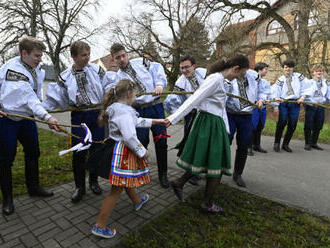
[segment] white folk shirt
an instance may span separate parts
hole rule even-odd
[[[309,80],[309,84],[312,89],[312,92],[310,96],[306,97],[305,101],[307,102],[320,103],[324,103],[330,100],[330,82],[324,78],[321,78],[319,82],[317,81],[319,80],[311,79]],[[320,85],[320,89],[319,87]]]
[[[191,112],[191,110],[195,108],[201,111],[204,111],[220,117],[222,118],[226,126],[226,130],[229,134],[229,129],[228,120],[225,107],[226,107],[226,96],[225,92],[224,83],[225,79],[221,73],[215,73],[210,75],[206,78],[201,86],[196,90],[194,94],[189,97],[178,109],[174,114],[170,115],[167,119],[173,124],[177,123],[183,117]]]
[[[146,153],[146,149],[137,138],[136,128],[150,128],[152,124],[152,119],[143,118],[139,118],[137,112],[130,106],[126,104],[118,102],[115,102],[106,109],[106,112],[108,116],[109,133],[109,137],[117,141],[123,141],[138,157],[142,158]]]
[[[135,71],[139,80],[144,86],[147,92],[151,92],[157,87],[162,87],[163,91],[167,85],[167,81],[164,69],[162,65],[156,62],[149,62],[149,60],[147,65],[142,58],[136,58],[138,59],[133,59],[129,61],[132,67]],[[145,95],[136,98],[136,100],[133,105],[140,105],[153,102],[154,100],[159,98],[159,96]],[[125,79],[133,80],[134,84],[133,78],[121,69],[117,71],[118,80]]]
[[[283,99],[287,100],[294,99],[298,99],[302,97],[303,96],[305,97],[311,94],[311,87],[309,87],[309,83],[308,82],[302,74],[298,73],[293,73],[291,76],[292,79],[291,84],[291,89],[290,86],[287,82],[287,77],[284,75],[279,78],[278,79],[272,86],[272,98],[277,99]]]
[[[188,92],[195,91],[204,81],[207,70],[203,68],[196,68],[195,71],[194,75],[197,80],[198,86],[196,89],[196,87],[192,85],[188,78],[183,75],[180,76],[175,83],[174,89],[172,90],[177,91]],[[191,94],[187,95],[181,95],[171,94],[166,97],[166,98],[164,102],[164,107],[166,111],[166,112],[171,114],[175,112]]]
[[[252,70],[248,70],[242,80],[244,80],[244,89],[240,90],[246,95],[241,95],[238,82],[239,79],[235,79],[231,81],[226,83],[225,88],[226,86],[226,92],[239,96],[246,98],[251,102],[255,103],[260,100],[266,100],[269,93],[269,90],[267,94],[267,87],[262,84],[266,82],[260,80],[260,77],[256,71]],[[252,112],[255,107],[250,105],[248,102],[237,99],[239,98],[228,97],[226,107],[228,112],[233,113],[237,113],[248,114],[252,113]]]
[[[93,104],[97,104],[102,102],[104,95],[106,91],[113,87],[116,81],[117,81],[115,72],[105,72],[100,66],[93,63],[90,63],[82,69],[84,70],[77,73],[85,73],[86,82],[83,83],[84,91],[88,98],[87,104],[83,103],[79,101],[81,94],[76,78],[75,73],[72,66],[67,69],[60,74],[57,83],[49,83],[46,98],[42,105],[48,110],[53,110],[57,108],[64,109],[74,106],[74,107],[87,106]]]
[[[26,116],[34,116],[42,120],[47,120],[51,117],[41,104],[42,94],[42,85],[45,75],[45,71],[41,70],[40,65],[35,68],[36,78],[34,79],[31,73],[23,64],[20,57],[15,57],[7,62],[0,70],[0,84],[1,88],[0,95],[0,103],[1,107],[4,112]],[[20,120],[20,118],[8,117],[13,120]]]

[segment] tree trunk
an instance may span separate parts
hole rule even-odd
[[[300,0],[299,3],[298,21],[299,29],[298,27],[297,49],[297,55],[296,59],[297,65],[296,67],[297,71],[301,72],[303,75],[308,76],[310,75],[309,70],[309,57],[311,45],[311,41],[309,33],[308,26],[309,15],[312,8],[312,1],[310,0]]]

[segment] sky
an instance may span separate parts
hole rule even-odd
[[[93,15],[98,17],[96,18],[95,19],[95,24],[100,25],[107,21],[110,16],[115,17],[119,17],[123,15],[125,15],[125,8],[126,8],[128,4],[132,2],[132,0],[100,0],[100,6],[101,4],[100,10],[99,10]],[[109,48],[110,44],[108,44],[108,40],[106,38],[106,34],[103,34],[105,35],[100,37],[99,36],[96,47],[91,44],[91,61],[109,54]]]
[[[101,6],[97,12],[91,14],[96,17],[94,22],[96,25],[100,25],[106,22],[110,16],[113,17],[119,17],[124,16],[128,13],[127,8],[129,4],[136,2],[136,9],[138,9],[138,1],[134,0],[99,0]],[[96,42],[92,41],[90,42],[91,48],[91,61],[109,54],[109,48],[111,44],[109,41],[109,34],[104,34],[96,38]],[[158,31],[162,34],[166,35],[166,23],[163,25],[157,25]],[[252,19],[256,17],[254,13],[246,13],[246,19]],[[217,15],[215,14],[213,17],[213,22],[218,22],[221,18],[221,14]],[[276,0],[272,0],[270,2],[272,3]],[[252,3],[255,0],[251,0]]]

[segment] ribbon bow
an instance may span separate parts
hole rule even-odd
[[[61,156],[72,151],[77,151],[77,152],[85,150],[89,148],[93,142],[92,139],[92,135],[89,129],[85,123],[81,123],[81,127],[83,128],[85,133],[84,138],[82,138],[80,143],[69,149],[65,150],[59,152],[59,156]]]
[[[168,138],[172,136],[170,135],[168,135],[165,129],[163,132],[163,134],[159,134],[159,135],[154,137],[154,141],[155,145],[161,138]]]

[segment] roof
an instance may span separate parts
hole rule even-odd
[[[118,68],[111,55],[109,54],[105,56],[100,58],[93,61],[91,62],[94,63],[95,63],[99,65],[105,69],[107,71],[117,71],[118,69]]]
[[[217,42],[226,41],[232,34],[232,32],[237,32],[237,30],[238,30],[242,31],[242,35],[247,34],[257,27],[256,26],[260,24],[263,20],[264,20],[269,17],[263,13],[256,18],[237,23],[232,24],[224,28],[217,38]],[[276,0],[271,6],[272,9],[276,9],[280,7],[285,3],[287,3],[287,1],[281,0]]]

